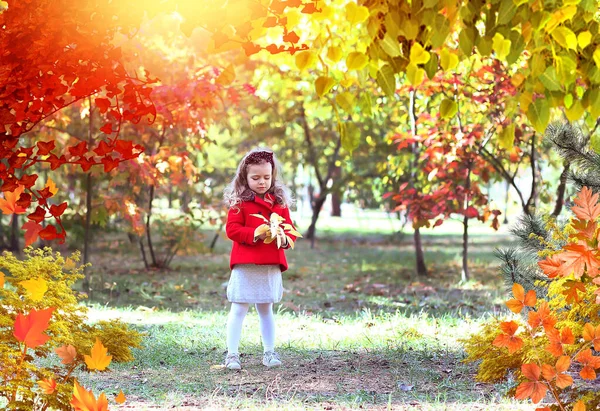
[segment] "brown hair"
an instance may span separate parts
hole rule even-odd
[[[271,163],[272,167],[271,187],[266,192],[274,196],[277,203],[284,207],[291,207],[296,203],[289,190],[278,178],[280,174],[280,164],[271,149],[258,147],[251,150],[243,157],[238,166],[236,175],[224,191],[224,200],[228,207],[235,208],[243,201],[251,200],[254,194],[248,186],[247,179],[248,165],[255,164]],[[250,161],[247,160],[250,156]],[[272,162],[270,160],[272,155]]]

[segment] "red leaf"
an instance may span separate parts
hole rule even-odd
[[[59,157],[58,157],[54,154],[50,154],[50,156],[46,161],[50,162],[51,170],[55,170],[56,169],[61,165],[66,163],[66,159],[64,155],[61,155],[60,159]]]
[[[95,101],[95,103],[101,113],[105,113],[111,105],[111,103],[109,99],[103,98],[96,98]]]
[[[283,36],[283,41],[294,43],[297,43],[299,40],[299,36],[293,31],[292,31],[287,34]]]
[[[29,207],[31,204],[31,194],[27,193],[22,193],[16,203],[16,205],[25,209]]]
[[[51,225],[49,225],[39,232],[39,237],[44,240],[51,240],[55,239],[59,237],[59,235],[55,226]]]
[[[97,155],[102,156],[103,156],[113,151],[113,148],[103,140],[102,139],[97,147],[93,150]]]
[[[112,123],[106,123],[105,125],[100,128],[100,131],[106,134],[112,134],[113,132],[112,127]]]
[[[36,144],[38,148],[38,153],[36,154],[43,156],[48,155],[55,147],[55,142],[56,141],[52,140],[48,142],[44,142],[38,141]]]
[[[87,142],[83,141],[81,142],[75,146],[69,147],[68,150],[70,154],[74,157],[80,157],[84,155],[88,151],[87,146]]]
[[[46,212],[42,207],[38,206],[37,205],[36,211],[28,215],[27,214],[27,218],[38,223],[42,222],[45,218]]]
[[[479,213],[474,207],[470,206],[465,210],[464,215],[468,218],[477,218],[479,215]]]
[[[8,191],[4,193],[4,198],[0,198],[0,209],[2,213],[7,215],[16,214],[24,214],[26,211],[26,209],[16,204],[18,200],[23,192],[24,188],[23,186],[19,186],[12,192],[8,192]]]
[[[32,175],[24,175],[19,181],[20,185],[22,185],[26,188],[31,188],[35,183],[38,177],[37,173]]]
[[[26,230],[25,237],[25,245],[26,247],[32,244],[38,239],[39,233],[43,228],[40,224],[33,221],[27,221],[22,227],[22,229]]]
[[[104,165],[104,172],[108,173],[109,172],[118,166],[120,162],[119,159],[113,159],[113,158],[109,156],[104,156],[101,161]]]
[[[67,207],[67,202],[64,202],[59,205],[52,205],[50,208],[50,213],[55,217],[60,217],[64,212]]]
[[[84,172],[88,172],[90,169],[95,163],[95,162],[85,157],[81,157],[81,159],[76,162],[81,165],[81,167]]]

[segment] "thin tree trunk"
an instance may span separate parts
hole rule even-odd
[[[341,217],[341,209],[342,195],[343,187],[338,185],[337,189],[332,190],[331,195],[331,201],[332,205],[331,216]],[[332,174],[332,178],[334,182],[335,187],[335,181],[341,177],[341,173],[342,171],[340,166],[335,166]]]
[[[465,213],[463,221],[463,233],[462,256],[462,260],[461,281],[464,282],[469,281],[470,278],[468,264],[468,228],[469,218],[466,211],[469,206],[469,194],[471,183],[471,174],[472,162],[469,162],[467,177],[466,176],[465,192],[464,207]]]
[[[416,257],[416,272],[418,276],[427,276],[427,270],[425,262],[420,232],[420,228],[416,228],[413,235]],[[417,133],[416,129],[415,96],[415,91],[411,89],[409,96],[410,96],[409,109],[409,117],[412,136],[416,137]],[[413,142],[411,145],[412,156],[411,173],[411,185],[414,186],[417,161],[419,153],[418,144]]]
[[[154,189],[155,189],[154,185],[151,185],[150,188],[148,206],[148,210],[146,222],[146,231],[148,246],[152,262],[152,267],[158,267],[157,262],[153,248],[153,245],[151,236],[150,223],[152,211],[152,205],[154,194]]]
[[[145,269],[149,269],[150,268],[148,263],[142,237],[139,237],[138,239],[138,243],[140,247],[140,249],[143,259],[145,267]]]
[[[536,135],[534,132],[531,139],[531,149],[530,158],[532,174],[532,183],[530,195],[528,200],[525,206],[526,212],[529,216],[533,212],[532,208],[535,208],[537,204],[537,198],[538,194],[537,185],[538,184],[537,177],[536,166],[535,143],[535,139]]]
[[[316,234],[316,224],[320,213],[325,202],[326,196],[320,197],[315,200],[313,208],[313,212],[310,225],[308,229],[306,234],[306,238],[311,240],[311,249],[315,248],[314,247]]]
[[[213,252],[216,245],[216,243],[219,237],[224,225],[221,223],[212,240],[209,248],[211,252]]]
[[[89,267],[86,265],[89,261],[89,252],[90,232],[92,212],[92,176],[90,172],[87,172],[86,179],[86,212],[84,226],[84,235],[83,264],[85,265],[84,272],[84,277],[82,285],[83,291],[88,294],[90,293],[90,284]],[[92,147],[93,127],[93,106],[91,97],[88,97],[89,107],[88,147]]]
[[[21,254],[20,244],[19,239],[20,235],[19,218],[18,214],[14,214],[11,223],[11,242],[10,249],[14,252],[19,255]]]
[[[570,162],[565,161],[563,170],[560,177],[559,184],[557,191],[557,196],[554,209],[551,216],[557,217],[561,212],[564,204],[564,200],[566,191],[567,182],[567,178],[570,168]]]

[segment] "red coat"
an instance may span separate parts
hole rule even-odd
[[[288,266],[283,247],[278,250],[276,241],[266,244],[261,240],[254,241],[254,231],[259,225],[264,224],[263,220],[250,214],[260,214],[269,219],[272,212],[275,212],[285,219],[285,223],[292,224],[289,212],[289,208],[282,206],[276,203],[272,205],[258,196],[254,196],[253,200],[245,201],[229,210],[226,225],[226,234],[233,242],[230,260],[230,267],[232,270],[235,264],[279,265],[282,272],[288,270]],[[296,236],[288,235],[292,240],[296,240]]]

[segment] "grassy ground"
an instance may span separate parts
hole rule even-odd
[[[409,236],[401,244],[391,232],[384,235],[368,230],[352,235],[348,231],[322,231],[324,237],[311,250],[307,241],[299,241],[297,249],[287,253],[291,269],[284,274],[284,299],[277,307],[277,344],[284,363],[283,368],[267,370],[260,363],[262,353],[257,314],[252,310],[245,322],[241,347],[243,371],[227,372],[221,365],[225,351],[225,325],[228,306],[225,296],[225,285],[229,275],[228,262],[229,242],[220,239],[213,254],[176,257],[171,270],[146,272],[135,249],[126,243],[126,237],[99,241],[92,261],[94,291],[91,296],[91,320],[119,317],[147,334],[144,349],[136,351],[134,363],[112,365],[113,372],[81,378],[84,382],[111,395],[122,389],[129,399],[120,409],[318,409],[513,410],[521,406],[501,397],[507,387],[481,384],[474,381],[475,367],[460,362],[465,356],[456,338],[469,334],[485,318],[505,311],[502,304],[506,294],[496,274],[493,248],[511,243],[505,234],[481,234],[474,236],[470,256],[473,281],[460,285],[460,237],[456,235],[425,236],[425,247],[430,277],[416,279],[413,275],[414,258]]]

